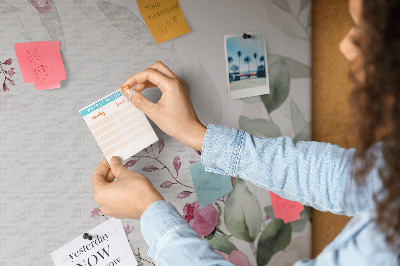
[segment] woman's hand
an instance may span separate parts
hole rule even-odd
[[[190,147],[195,149],[201,151],[206,131],[206,127],[199,120],[192,104],[190,98],[186,84],[161,62],[157,62],[143,71],[133,75],[126,81],[122,84],[121,89],[123,93],[131,102],[135,106],[149,117],[162,130],[167,134],[171,136]],[[146,99],[140,92],[150,87],[158,87],[162,93],[162,97],[157,103],[153,103]],[[136,89],[129,89],[135,86],[136,84]]]
[[[145,210],[155,201],[164,200],[160,193],[155,188],[149,180],[149,179],[142,175],[128,170],[123,166],[121,160],[117,157],[112,157],[109,165],[106,159],[103,159],[95,171],[92,177],[92,184],[94,192],[94,199],[100,206],[100,210],[103,214],[112,216],[119,219],[126,218],[135,219],[139,219]],[[114,182],[113,182],[115,178],[118,179]]]

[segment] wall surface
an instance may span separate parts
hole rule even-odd
[[[339,44],[351,27],[351,19],[348,13],[348,1],[344,0],[335,1],[323,0],[313,1],[313,16],[312,61],[313,67],[312,76],[312,98],[313,112],[312,116],[313,124],[312,128],[313,140],[335,144],[348,148],[352,147],[352,143],[349,139],[350,110],[348,102],[351,85],[347,77],[350,64],[346,60],[344,56],[340,53]],[[312,252],[314,258],[322,251],[325,246],[331,242],[348,222],[349,218],[345,216],[341,216],[314,210],[313,213],[312,241],[313,245]]]

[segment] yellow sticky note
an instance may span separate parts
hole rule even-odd
[[[146,0],[137,0],[139,10],[146,24],[153,36],[157,43],[157,44],[185,34],[191,31],[186,21],[181,9],[179,2],[176,0],[156,0],[152,1]]]

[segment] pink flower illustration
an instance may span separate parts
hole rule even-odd
[[[251,265],[246,255],[242,252],[237,250],[233,250],[229,256],[226,254],[218,251],[214,251],[221,256],[226,260],[237,266],[251,266]]]
[[[10,58],[6,60],[3,64],[7,65],[11,65],[12,63],[12,58]]]
[[[211,234],[214,230],[218,223],[219,216],[217,211],[213,204],[211,203],[202,208],[200,208],[197,200],[193,202],[185,204],[183,211],[185,219],[200,236],[207,236]]]
[[[99,212],[95,207],[94,209],[91,213],[91,217],[94,218],[98,218],[100,216]]]
[[[11,77],[15,74],[14,69],[15,68],[11,68],[11,69],[7,71],[7,74]]]
[[[127,235],[131,233],[133,231],[134,227],[135,226],[130,227],[129,224],[125,226],[124,225],[124,230],[126,234]]]
[[[40,13],[45,14],[49,12],[50,10],[50,5],[49,5],[52,0],[29,0],[30,2]]]

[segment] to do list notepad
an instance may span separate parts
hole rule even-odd
[[[126,97],[118,90],[79,111],[92,133],[108,162],[112,156],[117,156],[124,160],[137,153],[158,140],[158,139],[144,113],[139,110],[125,98]]]

